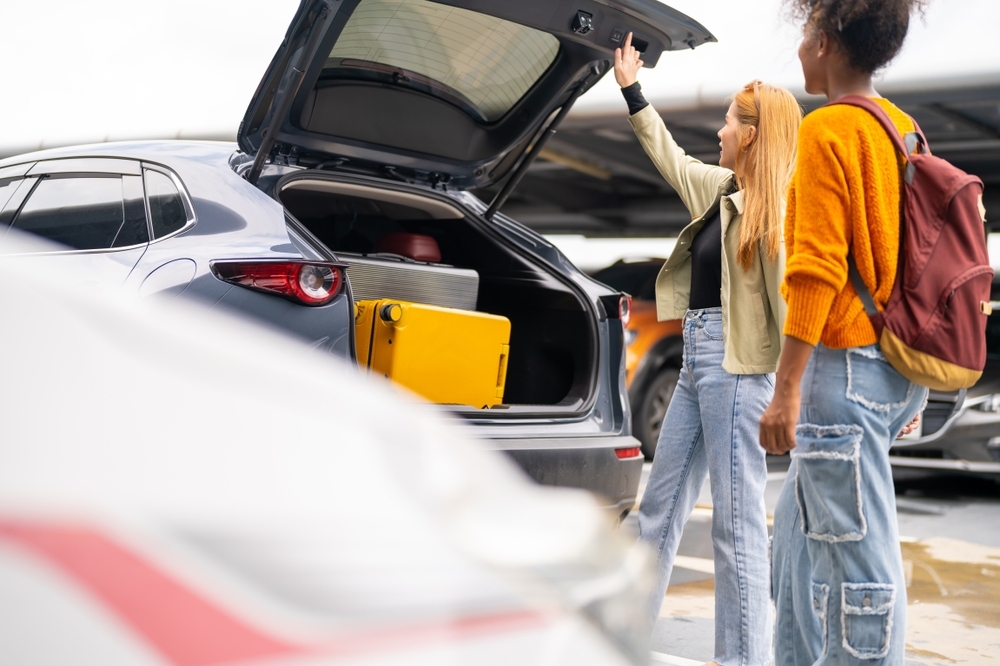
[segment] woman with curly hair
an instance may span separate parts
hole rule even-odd
[[[780,348],[783,304],[778,292],[784,265],[781,228],[785,194],[792,173],[801,108],[789,91],[754,80],[734,94],[721,130],[719,166],[709,165],[687,155],[675,142],[658,113],[644,99],[635,77],[642,63],[628,36],[623,48],[616,51],[615,74],[629,108],[629,120],[647,154],[690,211],[693,220],[681,233],[655,284],[659,319],[683,319],[684,364],[662,425],[652,468],[639,511],[640,540],[651,548],[657,560],[657,581],[647,609],[650,626],[659,614],[683,529],[707,476],[710,481],[714,509],[712,529],[716,578],[715,663],[727,666],[761,666],[771,660],[771,610],[768,590],[767,521],[763,495],[767,474],[764,452],[757,442],[759,419],[773,392],[773,376]]]
[[[830,104],[809,114],[801,125],[796,169],[789,192],[785,231],[788,260],[782,291],[787,303],[785,335],[773,399],[761,419],[760,442],[770,454],[792,453],[792,463],[775,512],[771,589],[776,603],[775,664],[904,664],[906,593],[899,543],[894,492],[888,453],[892,441],[913,421],[926,400],[927,390],[908,381],[886,362],[863,304],[848,277],[856,269],[881,310],[886,305],[896,277],[900,238],[901,156],[875,117],[860,107]],[[901,135],[915,130],[911,118],[875,91],[871,76],[899,53],[913,12],[922,9],[923,0],[789,0],[806,26],[799,52],[807,92],[825,95],[832,103],[850,94],[871,98],[886,111]]]

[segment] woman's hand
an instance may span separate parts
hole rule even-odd
[[[915,431],[920,423],[921,415],[917,414],[910,423],[903,427],[898,436],[903,436],[908,435]]]
[[[814,347],[806,342],[791,336],[786,336],[775,381],[775,390],[772,400],[761,417],[760,426],[760,444],[769,453],[775,455],[783,455],[796,447],[795,431],[800,413],[801,401],[801,381]]]
[[[623,46],[615,49],[615,57],[614,72],[617,83],[623,88],[627,87],[635,83],[637,79],[637,74],[643,63],[639,55],[631,43],[633,33],[629,32]]]
[[[791,391],[780,393],[776,392],[772,400],[761,417],[760,426],[760,443],[767,453],[774,455],[784,455],[796,446],[795,432],[801,405],[801,394],[797,387]]]

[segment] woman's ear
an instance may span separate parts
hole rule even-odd
[[[822,58],[830,54],[831,49],[834,43],[834,41],[828,33],[824,31],[819,31],[817,37],[817,53],[816,51],[817,58]]]
[[[756,137],[757,131],[757,127],[752,125],[748,125],[745,135],[742,148],[746,149],[752,144]]]

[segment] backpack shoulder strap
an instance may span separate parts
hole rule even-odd
[[[871,99],[863,96],[855,95],[849,95],[827,104],[826,106],[841,104],[863,108],[876,117],[898,150],[907,157],[917,151],[923,154],[929,154],[929,146],[925,135],[915,119],[910,115],[910,119],[914,126],[914,131],[907,134],[901,138],[898,130],[883,108]]]
[[[853,256],[849,251],[847,256],[848,270],[849,278],[853,285],[858,296],[862,302],[867,315],[872,318],[877,315],[879,311],[871,293],[860,274]]]
[[[858,95],[848,95],[828,103],[827,106],[844,105],[859,107],[871,113],[880,123],[895,146],[904,156],[908,156],[913,150],[907,150],[907,145],[894,124],[884,109],[870,98]]]

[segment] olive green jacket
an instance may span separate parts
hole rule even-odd
[[[641,144],[661,174],[676,191],[695,219],[680,232],[675,248],[661,269],[656,282],[656,303],[658,320],[681,319],[689,307],[692,267],[690,248],[693,238],[709,219],[721,208],[722,249],[721,301],[723,317],[724,354],[723,369],[734,374],[774,373],[779,358],[785,313],[785,303],[779,292],[784,270],[785,254],[783,245],[774,261],[759,251],[749,270],[744,270],[737,260],[740,224],[743,210],[743,192],[727,195],[733,188],[734,173],[730,169],[706,164],[688,155],[677,145],[657,112],[649,105],[628,119]]]

